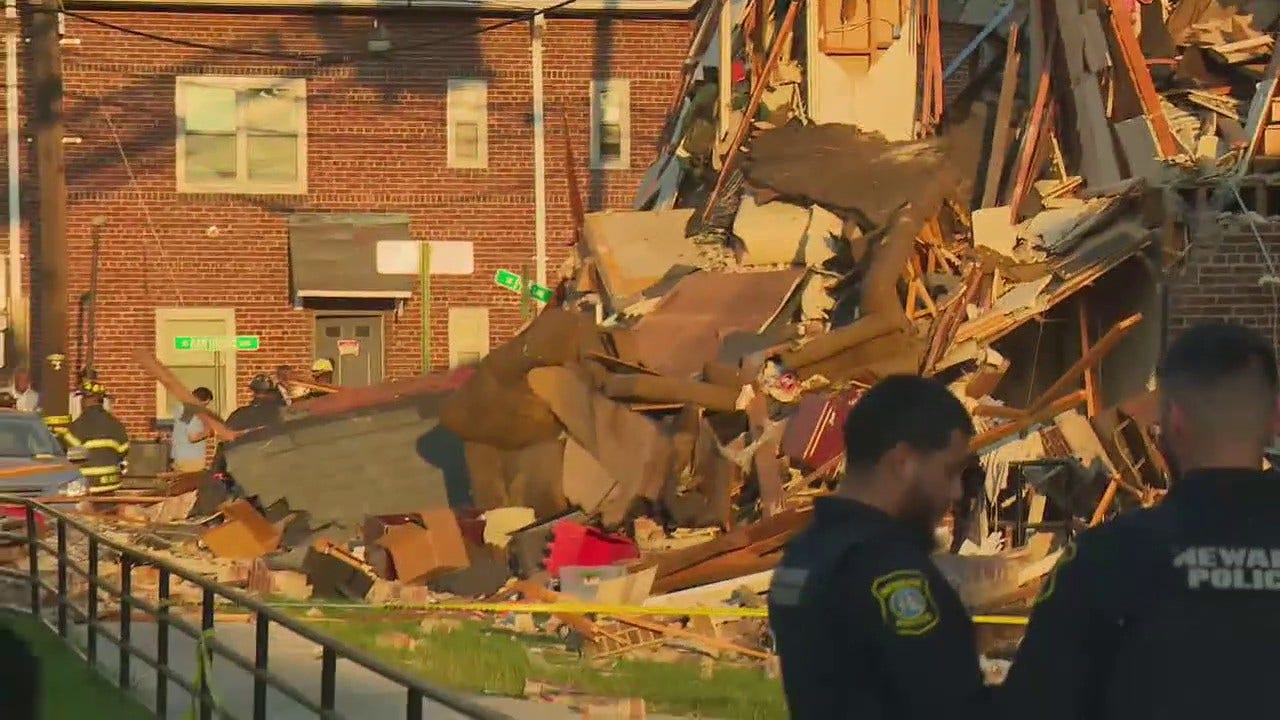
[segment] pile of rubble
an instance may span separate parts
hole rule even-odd
[[[1147,383],[1161,337],[1159,291],[1184,251],[1169,229],[1190,211],[1167,187],[1217,177],[1246,178],[1280,150],[1280,114],[1271,113],[1279,63],[1267,34],[1280,10],[1260,2],[1224,9],[1212,0],[1092,5],[1034,0],[1031,15],[1001,11],[975,45],[1007,43],[994,72],[981,72],[920,140],[895,143],[852,126],[807,124],[797,86],[803,54],[791,45],[798,2],[770,17],[747,11],[732,34],[742,59],[728,135],[717,137],[718,93],[701,62],[720,9],[707,2],[664,149],[630,212],[584,213],[568,157],[569,194],[579,228],[554,301],[474,367],[293,403],[282,426],[249,433],[225,445],[229,471],[253,501],[226,502],[217,483],[180,477],[170,489],[190,510],[155,510],[144,533],[174,548],[189,540],[242,569],[238,581],[265,594],[427,604],[451,597],[549,602],[573,599],[620,608],[594,615],[564,614],[563,622],[600,654],[677,641],[748,657],[768,656],[768,633],[695,617],[680,625],[625,612],[627,607],[757,607],[786,542],[807,525],[814,497],[830,491],[842,472],[842,420],[862,391],[887,373],[919,373],[943,380],[971,410],[978,428],[967,496],[940,530],[939,564],[975,612],[1025,609],[1069,537],[1125,508],[1156,503],[1168,485],[1168,469],[1155,448],[1154,400]],[[943,76],[938,52],[923,48],[925,87]],[[177,379],[146,358],[155,377],[185,398]]]

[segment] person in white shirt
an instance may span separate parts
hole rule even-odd
[[[20,411],[27,412],[39,412],[39,393],[32,387],[29,373],[26,368],[20,367],[14,370],[12,380],[8,386],[0,389],[0,391],[9,392],[16,400],[15,408]]]

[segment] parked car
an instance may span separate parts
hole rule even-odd
[[[10,409],[0,409],[0,495],[12,495],[34,497],[69,496],[74,497],[86,494],[88,483],[75,464],[86,459],[82,448],[65,449],[38,414]]]

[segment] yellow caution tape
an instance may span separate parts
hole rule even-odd
[[[196,638],[196,671],[193,683],[192,705],[186,716],[186,720],[196,720],[199,716],[200,706],[207,701],[212,707],[216,711],[220,704],[215,697],[210,671],[211,653],[207,642],[213,639],[213,629],[208,629]]]
[[[515,613],[628,616],[767,618],[769,611],[765,608],[693,607],[634,606],[580,603],[505,603],[451,602],[433,603],[424,605],[337,603],[271,602],[272,607],[282,607],[379,610],[395,609],[440,612]],[[1026,625],[1027,617],[1011,615],[980,615],[973,618],[974,622],[980,624],[1013,625]]]

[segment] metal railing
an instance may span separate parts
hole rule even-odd
[[[23,498],[0,494],[0,506],[23,507],[24,517],[13,520],[24,525],[22,532],[0,531],[0,544],[25,547],[28,568],[0,567],[0,575],[27,585],[29,610],[41,620],[47,607],[46,593],[56,600],[54,630],[67,642],[73,621],[84,624],[86,635],[85,654],[88,664],[98,671],[99,638],[113,643],[119,651],[116,684],[130,692],[132,662],[137,659],[156,672],[154,702],[157,718],[168,717],[170,684],[191,696],[198,720],[243,720],[217,705],[208,682],[201,678],[216,654],[252,676],[252,719],[266,720],[269,687],[324,720],[340,720],[347,717],[337,712],[337,660],[345,659],[395,684],[404,695],[407,720],[422,720],[426,700],[466,717],[478,720],[511,720],[509,716],[483,707],[463,697],[421,682],[360,650],[326,636],[251,596],[185,569],[168,560],[109,539],[91,527],[48,506]],[[310,697],[269,670],[271,625],[283,627],[320,647],[320,698]],[[254,623],[254,658],[245,657],[215,637],[215,605],[219,598],[253,614]],[[201,589],[199,628],[172,612],[171,587],[174,577]],[[196,643],[198,658],[195,679],[185,678],[170,667],[170,631],[179,631]],[[132,642],[132,613],[139,610],[156,622],[154,656]],[[133,571],[144,566],[157,569],[156,603],[133,595]],[[106,627],[100,610],[99,593],[115,598],[120,604],[118,636]],[[120,580],[118,586],[100,575],[100,552],[104,547],[117,554]],[[79,531],[87,543],[87,568],[68,556],[68,530]],[[70,598],[70,573],[74,573],[88,583],[86,608],[80,609]],[[42,556],[53,556],[57,579],[53,585],[41,578]],[[47,540],[50,524],[56,539],[52,546]]]

